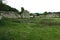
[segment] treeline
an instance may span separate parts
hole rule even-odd
[[[21,12],[20,12],[15,8],[13,8],[7,5],[2,2],[4,0],[0,0],[0,11],[12,11],[19,12],[19,14],[22,14],[24,10],[23,6],[22,8],[21,6]],[[45,12],[41,13],[30,13],[30,15],[35,15],[39,16],[40,14],[44,14],[45,15],[54,13],[59,14],[60,14],[60,12]]]
[[[53,14],[60,14],[60,12],[44,12],[42,13],[30,13],[30,15],[36,15],[37,16],[42,15]]]
[[[0,2],[0,11],[14,11],[18,12],[18,10],[9,6],[5,4],[1,1]]]

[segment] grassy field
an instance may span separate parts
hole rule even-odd
[[[60,40],[60,18],[33,18],[29,19],[4,19],[0,20],[0,40]]]

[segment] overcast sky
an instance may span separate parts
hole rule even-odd
[[[37,12],[41,13],[39,12],[46,12],[44,11],[50,12],[48,11],[52,12],[56,11],[54,12],[60,11],[60,0],[6,0],[5,2],[12,7],[17,8],[19,10],[21,10],[21,7],[23,7],[27,10],[33,13]]]

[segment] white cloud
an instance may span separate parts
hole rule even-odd
[[[60,11],[60,0],[6,0],[8,1],[7,4],[11,6],[20,10],[20,9],[22,6],[26,9],[31,12],[38,12],[51,11]]]

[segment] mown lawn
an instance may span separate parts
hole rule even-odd
[[[30,19],[4,19],[0,20],[0,40],[60,40],[60,18],[49,18],[51,19],[47,18],[32,18]]]

